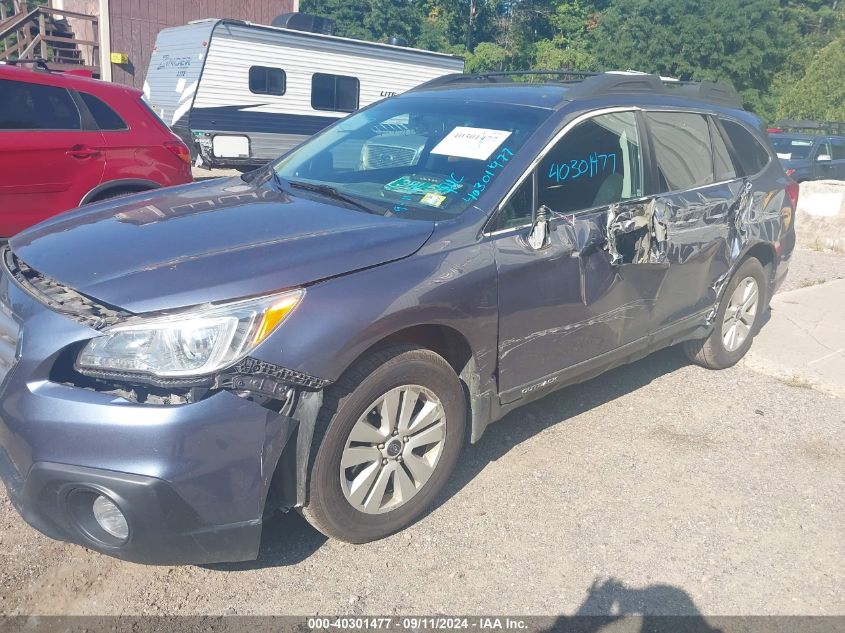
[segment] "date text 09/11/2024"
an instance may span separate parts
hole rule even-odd
[[[479,616],[470,617],[420,616],[397,617],[357,616],[347,616],[343,617],[315,617],[307,618],[307,627],[313,630],[386,630],[390,631],[453,630],[524,630],[528,628],[527,622],[523,619],[507,617]]]

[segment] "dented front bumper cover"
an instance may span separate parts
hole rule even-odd
[[[304,503],[307,465],[317,415],[327,381],[250,357],[214,377],[203,387],[177,388],[155,387],[56,372],[64,353],[90,338],[92,330],[120,315],[80,295],[68,295],[67,290],[29,272],[23,284],[16,276],[22,271],[6,258],[8,273],[0,276],[0,299],[11,308],[23,334],[16,360],[0,386],[0,473],[13,503],[26,522],[52,538],[72,542],[125,560],[153,564],[207,563],[255,559],[258,552],[263,518],[267,510],[286,509]],[[73,499],[82,494],[103,494],[115,502],[128,519],[130,537],[119,544],[99,534],[77,516]]]

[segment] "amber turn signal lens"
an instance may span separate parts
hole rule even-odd
[[[257,345],[267,338],[274,329],[283,322],[286,317],[290,314],[300,301],[302,292],[286,297],[277,303],[268,308],[264,314],[260,325],[254,337],[254,344]]]

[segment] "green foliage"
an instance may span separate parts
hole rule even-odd
[[[771,121],[778,113],[800,111],[809,118],[822,118],[827,111],[836,111],[834,79],[823,80],[824,71],[835,77],[845,75],[845,65],[839,55],[845,30],[845,0],[301,0],[301,10],[334,18],[340,34],[379,42],[398,34],[414,46],[465,56],[467,71],[539,69],[577,69],[582,70],[633,69],[685,79],[730,81],[740,92],[747,106]],[[819,92],[811,104],[800,104],[800,85]],[[830,47],[837,38],[840,48]]]
[[[730,81],[740,91],[748,107],[769,114],[774,106],[768,98],[768,90],[776,74],[799,39],[798,26],[782,19],[782,14],[771,0],[712,0],[708,3],[697,0],[616,0],[602,17],[594,34],[593,47],[602,67],[630,68],[655,72],[684,80],[701,79]]]
[[[785,118],[811,119],[827,121],[845,121],[845,82],[842,75],[845,70],[845,38],[838,38],[820,50],[811,58],[803,78],[783,90],[778,107],[778,116]]]

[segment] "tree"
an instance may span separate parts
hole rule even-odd
[[[591,43],[598,62],[605,68],[634,69],[658,73],[684,80],[725,80],[731,82],[740,92],[746,105],[766,115],[772,115],[775,105],[769,94],[769,88],[790,52],[799,43],[799,30],[796,24],[785,20],[778,3],[766,0],[616,0],[601,17]]]
[[[302,0],[302,10],[334,18],[338,34],[380,42],[393,35],[403,36],[413,46],[465,56],[468,70],[572,69],[585,70],[634,69],[690,80],[723,80],[737,87],[747,107],[770,120],[783,109],[795,110],[793,91],[809,72],[808,66],[822,48],[832,64],[836,53],[825,48],[835,39],[845,38],[845,0]]]
[[[777,110],[778,117],[808,119],[824,121],[845,121],[845,83],[842,78],[845,70],[845,37],[834,40],[823,48],[812,58],[802,79],[783,90]]]

